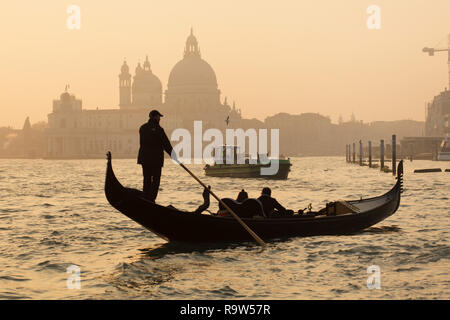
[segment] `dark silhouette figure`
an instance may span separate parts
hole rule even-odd
[[[164,150],[171,156],[173,148],[163,128],[159,124],[161,115],[156,109],[150,112],[148,122],[141,126],[139,131],[140,137],[140,146],[137,163],[142,165],[143,171],[143,192],[149,200],[155,202],[158,192],[162,168],[164,163]]]
[[[208,186],[208,188],[204,188],[204,190],[202,194],[204,202],[194,211],[192,213],[196,214],[200,214],[209,208],[210,202],[210,194],[211,186]],[[179,210],[176,208],[172,205],[170,205],[166,206],[177,210]]]
[[[208,188],[204,188],[204,190],[202,194],[204,201],[194,212],[196,214],[200,214],[204,211],[208,209],[210,204],[210,194],[211,186],[208,186]]]
[[[261,195],[258,199],[261,203],[263,207],[264,212],[267,217],[274,217],[280,214],[283,215],[289,215],[288,210],[281,205],[276,199],[271,197],[271,189],[267,187],[266,187],[262,189],[262,191]]]
[[[248,194],[243,188],[239,193],[237,198],[236,201],[241,202],[246,201],[244,200],[248,199]]]

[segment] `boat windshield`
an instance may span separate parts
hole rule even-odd
[[[439,151],[444,152],[450,152],[450,140],[448,139],[447,139],[443,141],[441,145],[441,150]]]
[[[231,145],[220,146],[215,148],[213,153],[215,164],[256,164],[260,163],[267,164],[269,160],[267,153],[246,154],[243,152],[241,152],[241,148],[239,146]]]
[[[228,145],[223,145],[225,146],[221,146],[214,149],[214,159],[215,163],[221,164],[225,163],[230,164],[234,164],[238,163],[238,159],[243,156],[240,152],[240,148],[238,146]]]

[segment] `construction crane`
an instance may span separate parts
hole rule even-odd
[[[447,51],[448,53],[448,59],[449,85],[449,91],[450,89],[450,33],[448,36],[448,48],[429,48],[427,47],[423,48],[423,52],[427,52],[429,55],[430,56],[434,56],[434,53],[437,52]]]

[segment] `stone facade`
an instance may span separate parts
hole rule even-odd
[[[93,158],[104,157],[105,152],[109,150],[117,157],[130,158],[137,156],[139,145],[139,127],[148,120],[148,114],[153,109],[158,109],[164,116],[161,123],[169,137],[173,129],[182,128],[192,130],[194,120],[202,120],[204,129],[215,128],[222,130],[229,128],[241,128],[245,123],[241,116],[241,111],[236,108],[235,104],[231,107],[228,103],[226,97],[222,103],[218,87],[216,75],[212,68],[201,56],[197,40],[192,31],[187,39],[183,59],[176,63],[171,72],[163,100],[163,90],[160,79],[152,73],[150,62],[147,56],[143,66],[137,65],[133,78],[129,71],[129,66],[124,61],[119,76],[119,109],[106,109],[86,110],[82,108],[82,101],[66,91],[58,99],[53,102],[53,112],[48,115],[48,128],[46,132],[47,158]]]
[[[433,102],[428,104],[426,122],[426,136],[445,137],[446,135],[450,135],[450,90],[445,90],[438,95],[434,97]]]

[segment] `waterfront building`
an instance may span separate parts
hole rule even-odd
[[[426,136],[443,137],[450,134],[450,90],[446,90],[435,96],[432,102],[428,104],[427,110],[426,125]]]
[[[109,150],[117,157],[132,158],[137,156],[139,145],[139,127],[148,120],[149,110],[158,109],[164,116],[161,123],[169,137],[175,128],[185,128],[192,132],[194,120],[202,120],[204,129],[215,128],[222,130],[241,127],[247,122],[242,121],[241,112],[233,102],[232,108],[228,103],[227,98],[222,102],[215,71],[201,56],[198,42],[191,28],[191,32],[187,39],[182,59],[176,63],[170,73],[167,88],[163,95],[163,88],[160,80],[152,71],[148,55],[142,65],[138,64],[132,77],[127,61],[123,62],[119,76],[119,108],[101,109],[83,109],[82,101],[66,90],[59,98],[53,101],[53,110],[48,116],[48,127],[46,131],[46,157],[51,158],[93,158],[104,157],[105,152]]]

